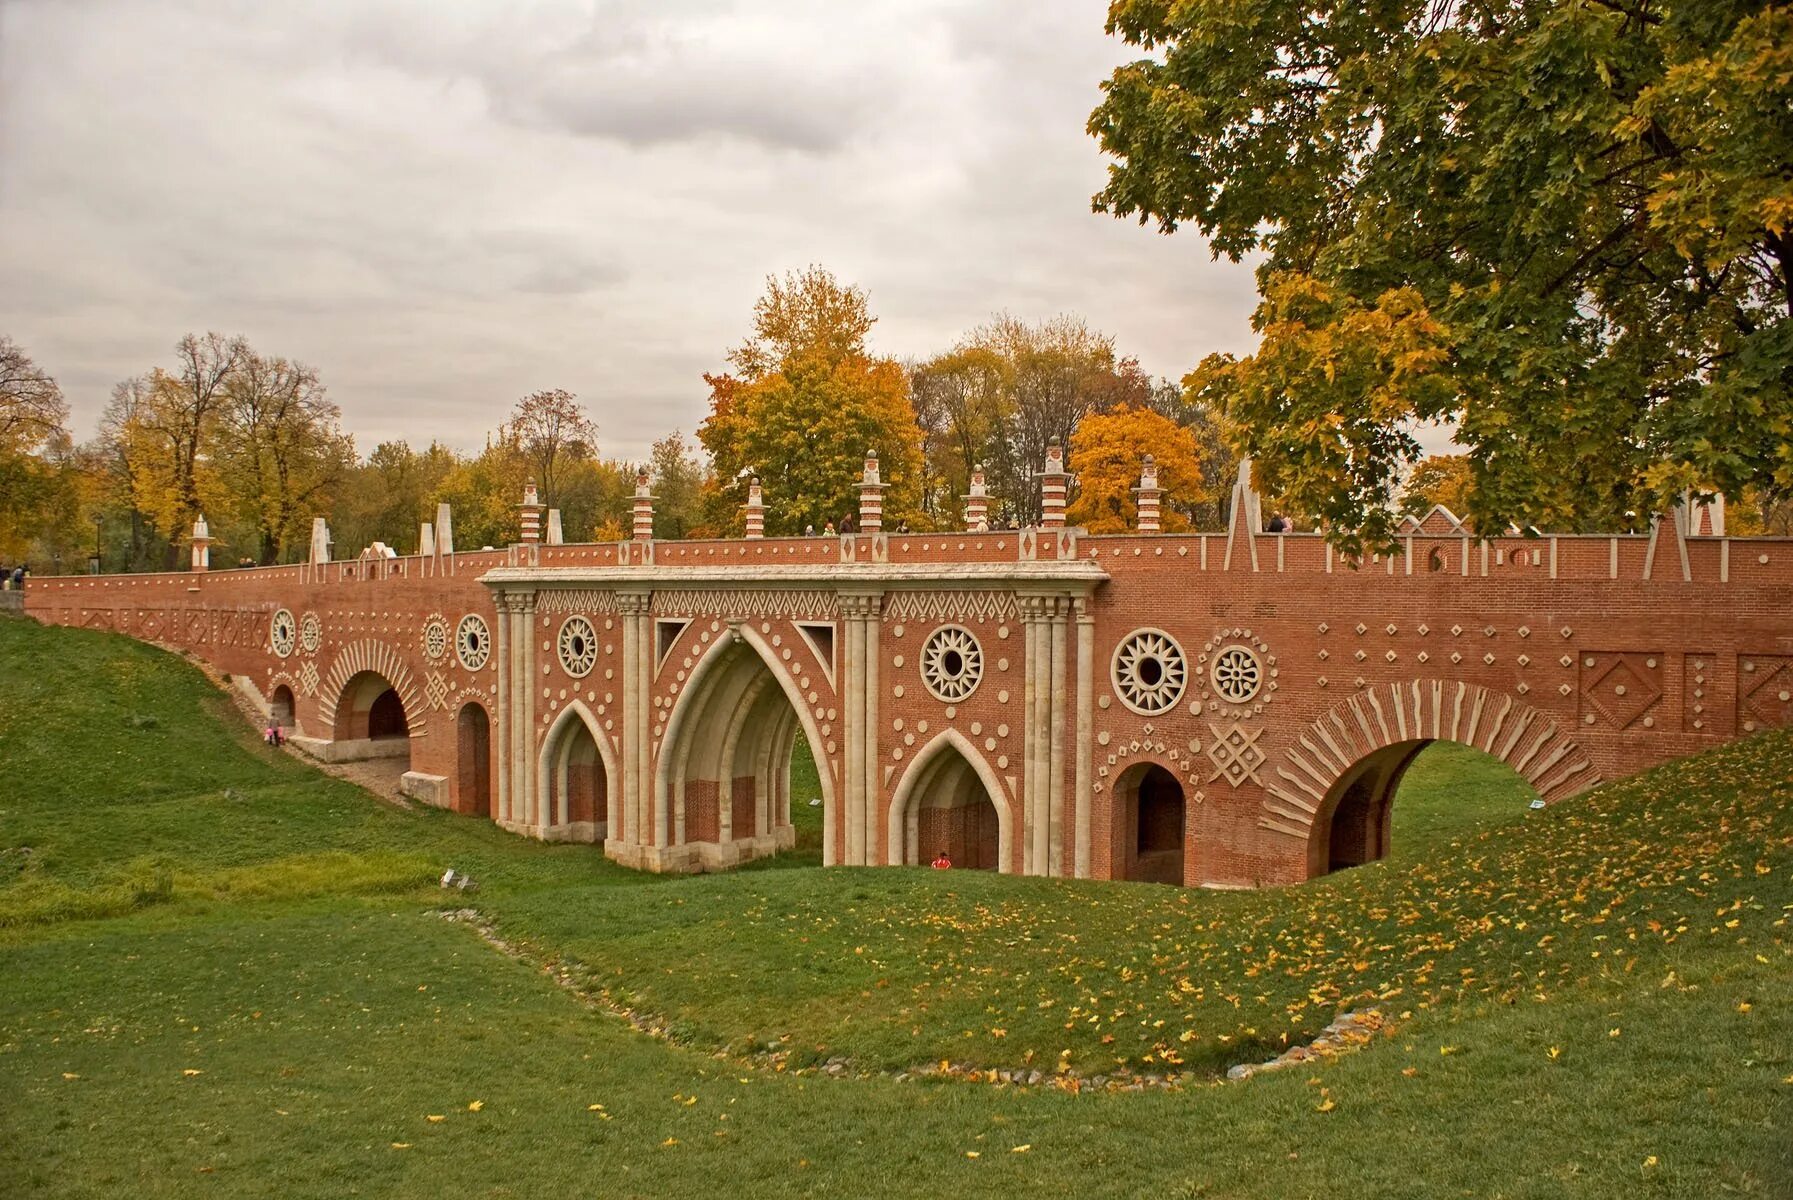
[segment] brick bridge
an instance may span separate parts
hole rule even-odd
[[[1508,763],[1548,800],[1793,718],[1793,540],[1725,538],[1721,506],[1679,509],[1644,535],[1475,538],[1441,509],[1408,527],[1398,553],[1352,562],[1314,535],[1264,533],[1248,472],[1242,469],[1225,534],[1158,534],[1156,477],[1142,475],[1140,533],[1092,537],[1063,524],[1063,473],[1055,455],[1043,479],[1046,516],[1038,528],[989,530],[981,478],[974,480],[964,533],[881,532],[876,462],[867,462],[860,533],[765,539],[756,484],[744,540],[655,541],[645,477],[637,488],[635,538],[623,543],[559,545],[557,517],[525,497],[518,545],[457,553],[445,505],[411,557],[376,546],[352,561],[333,561],[321,521],[305,565],[209,572],[203,522],[195,530],[193,573],[34,580],[27,610],[43,622],[112,630],[187,652],[225,673],[321,758],[403,757],[409,794],[538,838],[598,843],[617,862],[657,871],[715,870],[792,844],[788,766],[800,731],[820,768],[826,864],[922,864],[944,847],[957,865],[1048,875],[1243,886],[1296,881],[1386,854],[1393,789],[1418,750],[1435,739],[1471,744]]]

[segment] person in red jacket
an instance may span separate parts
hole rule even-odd
[[[932,862],[932,868],[939,870],[950,869],[952,864],[947,852],[943,849],[938,854]]]

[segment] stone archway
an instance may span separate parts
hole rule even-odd
[[[825,741],[803,696],[770,647],[753,629],[738,625],[716,638],[694,666],[668,718],[654,773],[654,807],[646,837],[637,840],[661,847],[690,847],[689,862],[670,863],[676,868],[722,867],[792,847],[796,835],[790,821],[789,766],[798,729],[818,755]],[[818,761],[823,806],[824,865],[835,861],[836,807],[832,774],[826,761]]]
[[[285,684],[280,684],[273,689],[269,697],[269,718],[272,723],[276,724],[288,735],[303,732],[298,725],[296,709],[296,699],[291,688]]]
[[[1129,766],[1117,779],[1112,790],[1114,808],[1113,823],[1114,843],[1111,856],[1112,879],[1181,885],[1185,882],[1187,849],[1187,806],[1183,786],[1174,773],[1156,762],[1140,761]]]
[[[595,718],[582,702],[574,701],[561,712],[543,740],[537,791],[541,807],[536,822],[544,839],[601,843],[611,836],[611,799],[615,757]]]
[[[456,743],[457,749],[455,806],[458,811],[484,817],[491,816],[492,782],[490,720],[483,706],[473,701],[462,706],[456,718]]]
[[[889,811],[888,860],[891,865],[925,865],[944,849],[956,868],[986,869],[1008,874],[1012,869],[1013,847],[1010,810],[1000,781],[981,754],[956,729],[943,730],[916,754],[894,793]]]
[[[1308,877],[1379,858],[1388,850],[1390,805],[1401,778],[1419,751],[1432,741],[1453,741],[1478,749],[1511,766],[1547,803],[1577,795],[1601,782],[1592,763],[1551,715],[1511,696],[1466,682],[1433,679],[1370,687],[1336,705],[1301,732],[1274,771],[1257,823],[1260,828],[1306,842]]]

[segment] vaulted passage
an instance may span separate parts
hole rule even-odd
[[[981,772],[973,759],[976,751],[951,734],[943,733],[918,754],[901,784],[892,806],[894,844],[901,849],[899,861],[907,865],[927,865],[944,853],[954,869],[1002,870],[1009,844],[998,796],[992,793],[987,764]]]
[[[695,847],[698,865],[714,868],[792,848],[796,839],[791,817],[790,764],[801,724],[791,698],[753,644],[744,637],[728,638],[699,663],[671,721],[656,772],[656,844]],[[823,783],[825,841],[831,835],[834,815]]]
[[[609,833],[609,775],[592,726],[581,711],[569,708],[554,728],[544,750],[545,787],[542,794],[545,807],[541,822],[547,837],[570,841],[602,842]]]
[[[409,734],[408,723],[402,700],[390,682],[377,672],[363,671],[350,678],[337,705],[333,735],[336,741],[382,740],[405,739]]]
[[[458,811],[481,816],[490,816],[492,787],[490,752],[490,721],[485,709],[477,703],[468,703],[462,707],[456,719],[457,771],[455,804]]]
[[[1113,849],[1114,878],[1181,885],[1185,880],[1186,806],[1181,783],[1165,768],[1153,763],[1136,763],[1120,776],[1114,787],[1116,845]]]
[[[270,719],[289,735],[300,731],[297,724],[295,698],[291,689],[283,684],[273,690],[269,698]]]
[[[1452,834],[1520,815],[1538,794],[1515,770],[1477,748],[1454,742],[1418,739],[1388,745],[1360,759],[1334,782],[1316,813],[1309,848],[1309,874],[1315,876],[1363,865],[1389,856],[1400,837],[1411,837],[1418,846],[1447,847]],[[1424,756],[1424,770],[1414,770]]]

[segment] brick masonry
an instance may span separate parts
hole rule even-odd
[[[1793,717],[1793,540],[1690,536],[1670,518],[1649,535],[1474,539],[1450,518],[1416,523],[1396,554],[1349,561],[1313,535],[1253,533],[1246,502],[1228,534],[1089,536],[1061,528],[720,541],[549,544],[241,570],[32,580],[26,610],[44,623],[113,630],[194,655],[292,718],[300,745],[329,758],[407,752],[412,793],[531,836],[596,841],[617,861],[652,870],[712,870],[791,845],[787,767],[796,734],[808,738],[821,771],[828,864],[925,864],[945,840],[965,858],[1012,872],[1114,878],[1139,859],[1126,789],[1138,763],[1161,765],[1183,789],[1182,882],[1244,887],[1306,879],[1361,842],[1375,857],[1375,822],[1413,748],[1435,738],[1471,743],[1513,765],[1548,801]],[[354,739],[341,716],[388,685],[402,702],[409,740]],[[1353,778],[1373,783],[1369,831],[1332,829]],[[1155,832],[1152,870],[1163,870],[1162,830]]]

